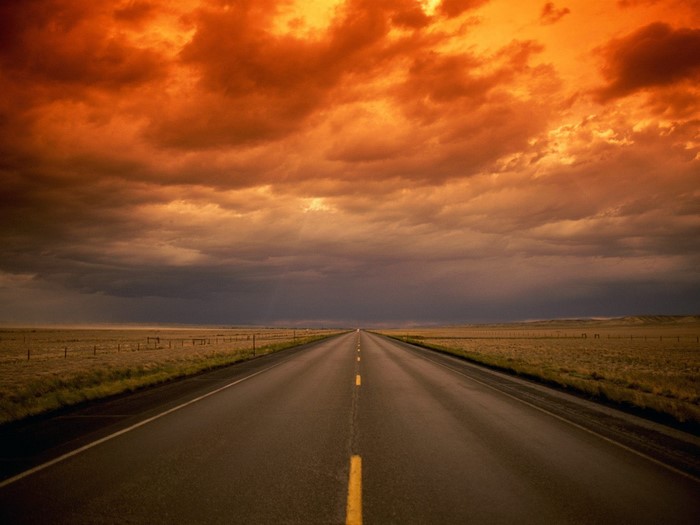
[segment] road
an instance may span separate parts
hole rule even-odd
[[[700,523],[700,483],[694,471],[700,449],[697,438],[653,424],[443,356],[365,332],[353,332],[296,350],[287,351],[153,390],[68,413],[12,430],[15,435],[3,437],[5,481],[0,484],[0,523],[261,523],[364,523],[368,524],[451,523]]]

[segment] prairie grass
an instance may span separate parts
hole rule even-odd
[[[301,330],[268,328],[202,329],[167,329],[151,328],[129,329],[42,329],[0,328],[0,424],[87,401],[135,390],[236,362],[327,337],[338,332],[329,330]]]
[[[385,330],[381,333],[460,356],[477,363],[558,386],[596,399],[639,409],[655,417],[672,421],[695,431],[700,427],[700,317],[679,318],[630,318],[592,322],[526,323],[515,325],[472,326],[417,329]]]

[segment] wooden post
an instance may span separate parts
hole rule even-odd
[[[94,345],[93,351],[93,355],[96,356],[96,345]]]
[[[27,360],[30,360],[30,349],[31,348],[27,347]]]
[[[67,358],[67,347],[64,347],[64,358]]]

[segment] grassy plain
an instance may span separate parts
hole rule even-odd
[[[502,325],[459,326],[384,330],[380,333],[460,356],[474,362],[557,386],[599,400],[639,409],[655,417],[678,423],[695,432],[700,429],[700,316],[672,317],[653,317],[649,316],[602,320],[549,321]]]
[[[126,328],[0,328],[0,424],[25,417],[94,399],[134,390],[232,363],[326,337],[338,331],[330,330],[283,329],[273,328],[170,328],[148,327]]]

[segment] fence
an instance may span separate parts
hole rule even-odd
[[[68,359],[76,357],[89,357],[94,358],[109,354],[163,351],[178,352],[190,346],[203,351],[222,352],[234,352],[248,349],[255,352],[256,348],[277,342],[296,341],[298,337],[303,337],[329,332],[325,330],[263,329],[258,331],[215,332],[210,333],[194,332],[176,332],[148,335],[140,331],[110,333],[97,330],[33,330],[29,331],[13,330],[0,331],[0,362],[28,361],[39,359]]]

